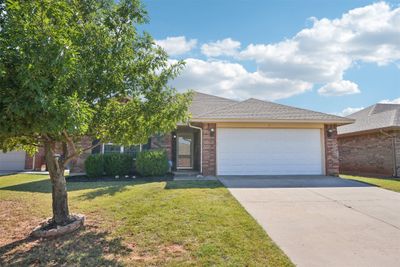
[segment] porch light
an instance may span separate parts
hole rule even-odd
[[[328,138],[332,137],[333,131],[333,129],[328,129],[327,132],[327,137],[330,137]]]
[[[214,137],[215,133],[215,129],[213,128],[211,128],[210,131],[210,136],[213,137]]]

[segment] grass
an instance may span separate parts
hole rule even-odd
[[[18,174],[0,177],[0,266],[72,266],[205,266],[292,266],[291,262],[271,240],[259,225],[247,213],[222,185],[216,181],[184,181],[150,182],[141,181],[77,182],[68,183],[70,211],[85,214],[87,218],[85,228],[70,235],[48,240],[32,239],[28,237],[31,230],[42,220],[51,216],[51,187],[47,176],[39,175]]]
[[[354,180],[366,183],[380,187],[386,189],[391,190],[396,192],[400,192],[400,179],[390,178],[373,178],[357,176],[343,175],[341,175],[342,178]]]

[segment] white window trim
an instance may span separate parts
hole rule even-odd
[[[101,154],[104,154],[105,150],[105,145],[115,145],[112,143],[103,143],[101,147]],[[124,146],[121,145],[120,148],[120,153],[124,153]],[[140,144],[139,146],[139,150],[141,153],[142,149],[142,144]]]

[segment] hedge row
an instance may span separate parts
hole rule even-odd
[[[104,176],[126,175],[132,173],[134,169],[134,160],[132,156],[128,154],[122,154],[116,153],[114,154],[95,154],[88,157],[85,162],[85,170],[88,177],[99,177]],[[165,150],[150,150],[139,152],[136,159],[136,172],[143,176],[163,176],[169,171],[169,165],[167,155]]]
[[[166,150],[148,150],[140,152],[137,156],[136,163],[136,171],[143,176],[163,176],[167,173],[169,169],[169,165]]]
[[[133,157],[128,154],[120,154],[114,153],[116,154],[97,154],[91,155],[86,159],[85,164],[85,169],[87,177],[100,177],[105,175],[108,176],[125,175],[129,174],[133,172]]]

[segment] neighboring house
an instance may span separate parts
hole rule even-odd
[[[29,156],[25,151],[21,150],[11,151],[6,153],[0,152],[0,171],[12,171],[35,170],[40,170],[45,168],[45,164],[44,151],[43,149],[39,149],[39,151],[33,156]]]
[[[352,123],[352,119],[312,111],[254,99],[249,99],[242,102],[196,92],[190,108],[192,116],[188,123],[178,125],[175,131],[162,135],[152,137],[147,148],[165,148],[174,170],[192,170],[205,175],[308,175],[339,175],[339,165],[336,126]],[[105,152],[109,149],[116,151],[125,152],[125,148],[108,144],[100,146],[95,152]],[[73,167],[71,171],[82,172],[83,163],[88,154],[82,156]]]
[[[348,116],[348,118],[355,119],[355,123],[353,124],[338,127],[338,139],[340,159],[340,172],[346,174],[373,176],[391,176],[398,177],[400,174],[400,104],[376,104]]]
[[[4,153],[0,151],[0,171],[9,171],[24,170],[25,168],[26,152],[24,151],[11,151],[7,153]]]
[[[36,170],[34,171],[46,170],[45,155],[43,148],[39,148],[38,152],[31,156],[22,150],[12,151],[6,153],[0,152],[0,171],[20,171],[27,170],[25,171]],[[91,146],[92,142],[89,138],[84,138],[81,144],[78,145],[77,146],[83,145],[85,147]],[[80,159],[75,160],[74,164],[80,164],[83,166],[82,158],[78,158]],[[73,166],[73,164],[70,165]]]

